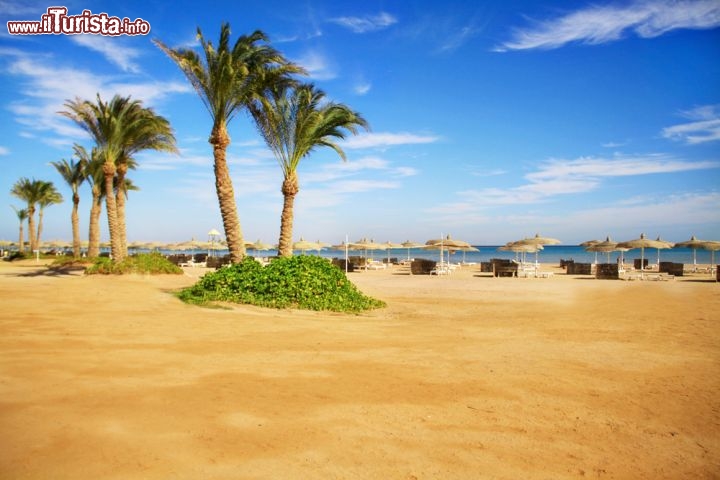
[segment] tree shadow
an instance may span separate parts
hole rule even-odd
[[[52,267],[50,266],[40,267],[24,273],[18,273],[12,276],[19,277],[60,277],[81,276],[85,273],[86,266],[76,265],[65,265],[61,266],[56,266]]]

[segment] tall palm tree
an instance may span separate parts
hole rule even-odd
[[[27,209],[19,209],[14,206],[12,207],[16,214],[18,218],[19,222],[19,240],[18,244],[19,248],[19,252],[24,252],[24,232],[23,225],[24,221],[28,218],[28,214]]]
[[[122,247],[126,232],[120,230],[125,222],[118,219],[117,198],[114,191],[115,177],[118,171],[118,165],[123,172],[122,165],[135,154],[143,150],[152,150],[177,152],[174,135],[168,121],[163,117],[156,114],[152,109],[143,107],[141,101],[116,95],[108,102],[104,102],[98,93],[95,103],[77,98],[65,103],[67,110],[58,113],[72,120],[91,135],[96,144],[103,159],[104,190],[113,259],[120,262],[127,254],[127,249]]]
[[[80,146],[76,151],[77,156],[86,164],[87,181],[91,187],[92,200],[89,219],[88,246],[87,256],[91,258],[95,258],[99,256],[100,252],[99,248],[100,240],[100,218],[102,211],[103,191],[103,183],[104,179],[103,168],[104,161],[97,147],[93,148],[89,154],[84,147]]]
[[[231,179],[226,158],[226,150],[231,141],[226,127],[232,119],[251,102],[267,94],[269,89],[280,85],[293,83],[291,74],[305,74],[303,69],[285,59],[283,55],[268,45],[266,35],[260,31],[239,37],[231,49],[230,44],[230,24],[223,23],[220,30],[220,36],[217,47],[203,37],[201,30],[197,29],[197,37],[203,50],[203,60],[195,51],[183,48],[171,49],[159,40],[154,40],[155,44],[173,60],[183,72],[198,94],[209,112],[213,123],[209,141],[213,148],[215,183],[224,230],[232,263],[238,263],[245,255],[245,247]]]
[[[127,238],[125,208],[127,197],[127,186],[130,185],[132,190],[139,190],[126,176],[128,170],[136,168],[137,162],[131,157],[121,157],[117,163],[117,172],[115,184],[115,193],[118,216],[118,229],[120,233],[121,250],[127,254]]]
[[[294,199],[299,191],[297,168],[301,160],[311,153],[316,147],[330,147],[345,161],[345,153],[335,140],[344,138],[347,132],[356,134],[359,127],[368,129],[368,123],[361,115],[343,104],[327,101],[325,93],[310,83],[291,88],[280,89],[271,98],[255,102],[249,107],[260,133],[280,164],[284,178],[281,190],[284,197],[278,250],[280,256],[292,256],[292,236]]]
[[[66,183],[70,186],[72,193],[73,206],[71,216],[71,220],[73,239],[73,255],[76,259],[80,257],[81,244],[79,226],[79,221],[78,210],[80,201],[79,190],[80,186],[84,183],[87,177],[86,152],[82,146],[76,144],[73,146],[74,152],[74,156],[78,159],[77,163],[73,158],[69,162],[63,158],[61,161],[51,162]]]
[[[44,209],[48,206],[55,204],[62,203],[63,199],[62,195],[57,190],[52,182],[44,182],[43,190],[38,202],[39,209],[38,212],[38,224],[36,240],[36,245],[38,248],[41,244],[41,235],[43,227],[43,223]]]
[[[26,202],[27,206],[28,235],[30,250],[34,251],[38,249],[36,233],[35,232],[35,216],[36,206],[44,194],[47,182],[35,179],[31,180],[23,176],[14,184],[11,190],[12,195]]]

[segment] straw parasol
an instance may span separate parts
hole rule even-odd
[[[608,236],[605,241],[602,241],[585,246],[585,251],[595,252],[596,256],[595,264],[597,261],[597,253],[607,253],[608,258],[607,262],[610,263],[610,253],[617,250],[618,242],[615,242]]]
[[[537,245],[525,244],[517,242],[510,242],[500,247],[498,247],[498,251],[508,251],[516,253],[516,261],[520,252],[522,255],[522,263],[525,263],[525,253],[536,253],[544,248],[542,245]]]
[[[419,248],[423,246],[424,245],[408,240],[407,240],[401,244],[403,248],[407,248],[407,252],[408,256],[407,255],[407,260],[410,261],[410,249],[415,248]]]
[[[463,259],[462,263],[465,264],[466,262],[466,253],[469,252],[477,252],[481,251],[477,248],[472,246],[468,246],[466,247],[452,248],[451,246],[450,251],[462,251],[463,253]]]
[[[526,238],[521,240],[515,243],[527,245],[539,245],[541,246],[561,244],[561,241],[557,239],[548,237],[542,237],[538,232],[534,237]],[[538,250],[535,253],[535,262],[537,268],[538,258]]]
[[[593,240],[586,241],[579,244],[580,246],[584,247],[586,251],[594,251],[595,253],[595,262],[597,265],[597,255],[598,251],[589,249],[588,247],[592,247],[597,244],[603,242],[600,240],[593,239]]]
[[[698,239],[693,235],[690,240],[682,242],[677,243],[673,246],[676,248],[680,248],[682,247],[687,248],[691,248],[693,251],[693,267],[696,271],[697,260],[696,262],[696,250],[703,247],[708,241]]]
[[[617,246],[621,248],[636,249],[641,249],[641,272],[645,271],[644,270],[644,248],[665,248],[665,243],[659,241],[646,238],[643,232],[638,239],[630,240],[631,241],[620,242]]]
[[[657,263],[659,266],[660,260],[660,250],[663,249],[669,249],[674,247],[674,243],[664,240],[659,235],[656,239],[656,241],[661,243],[665,245],[656,247],[657,249]]]
[[[716,251],[720,250],[720,241],[706,241],[701,248],[702,248],[711,252],[711,265],[710,269],[711,273],[715,264],[714,255],[715,251]]]
[[[319,248],[318,244],[315,242],[306,241],[302,236],[301,239],[293,244],[293,250],[300,250],[304,256],[306,250],[318,250]]]
[[[256,242],[251,243],[246,247],[252,250],[259,251],[271,250],[273,247],[273,245],[266,243],[262,242],[259,238]]]
[[[376,242],[372,239],[364,238],[360,240],[351,244],[354,248],[358,250],[362,250],[365,252],[365,256],[367,256],[367,251],[371,252],[375,250],[384,250],[385,248],[383,245]]]
[[[448,250],[448,263],[450,263],[449,256],[450,248],[454,248],[457,249],[465,247],[472,247],[469,243],[464,241],[453,239],[449,234],[445,237],[442,237],[442,234],[440,239],[436,239],[428,240],[423,248],[431,250],[440,250],[441,267],[444,261],[443,251]]]
[[[390,250],[393,249],[399,249],[403,248],[403,244],[395,243],[388,241],[383,244],[382,244],[385,249],[387,253],[387,255],[388,265],[390,262]]]

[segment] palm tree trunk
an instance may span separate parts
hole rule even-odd
[[[234,191],[226,159],[226,150],[230,140],[224,123],[218,123],[214,127],[208,142],[213,146],[214,164],[214,170],[216,181],[216,188],[225,234],[230,255],[231,263],[239,263],[244,257],[246,252],[235,200]]]
[[[36,240],[35,235],[35,229],[34,216],[35,210],[34,205],[28,205],[28,236],[31,253],[37,250]]]
[[[24,249],[24,232],[23,223],[21,220],[19,228],[19,244],[18,242],[19,248],[19,252],[23,253]]]
[[[118,231],[117,212],[116,198],[113,187],[116,170],[114,163],[106,161],[103,165],[103,169],[105,184],[105,194],[107,215],[111,246],[111,254],[114,261],[119,262],[123,260],[124,256],[122,253]]]
[[[99,185],[93,185],[93,195],[92,204],[90,212],[88,246],[88,257],[95,258],[99,256],[100,230],[100,222],[99,222],[102,209],[102,198]]]
[[[38,250],[41,244],[40,240],[43,224],[43,220],[44,210],[41,205],[39,209],[37,230],[35,243],[36,247]]]
[[[278,252],[279,256],[284,257],[292,257],[292,245],[294,206],[294,199],[299,190],[297,175],[293,171],[289,176],[284,179],[281,191],[284,197],[283,207],[281,215],[281,222]]]
[[[127,169],[127,164],[122,164],[117,167],[117,191],[116,195],[117,215],[117,219],[119,242],[123,257],[127,256],[128,252],[127,247],[127,241],[125,215],[126,192],[124,186]]]
[[[79,258],[81,245],[80,244],[79,221],[78,211],[80,199],[79,195],[75,192],[73,195],[73,207],[71,215],[72,230],[73,238],[73,254],[74,258]]]

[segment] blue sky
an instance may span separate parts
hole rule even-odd
[[[150,40],[156,37],[171,46],[193,46],[197,26],[215,42],[222,22],[230,21],[234,37],[260,29],[269,35],[272,45],[310,71],[310,78],[332,98],[362,112],[372,130],[342,142],[349,159],[345,164],[331,151],[318,150],[299,165],[300,191],[296,199],[294,237],[332,242],[369,236],[379,241],[424,241],[443,233],[481,245],[499,244],[540,233],[570,244],[610,235],[617,240],[635,239],[641,232],[674,241],[698,238],[720,239],[720,0],[591,2],[573,1],[365,1],[206,2],[201,6],[191,1],[64,2],[69,14],[79,15],[83,10],[150,22],[148,36],[52,35],[8,35],[7,20],[38,20],[52,3],[0,0],[0,238],[17,239],[18,221],[10,205],[23,206],[8,191],[21,176],[54,181],[67,202],[46,209],[43,239],[70,239],[70,191],[49,162],[71,157],[73,142],[91,146],[88,136],[57,114],[66,99],[130,94],[169,119],[175,130],[181,155],[145,153],[138,156],[139,168],[129,175],[141,191],[131,192],[127,206],[128,238],[132,241],[205,239],[210,228],[222,229],[213,178],[209,115],[181,72]],[[244,113],[229,124],[232,141],[228,153],[243,233],[248,240],[277,241],[282,203],[280,169]],[[81,230],[86,237],[90,194],[87,185],[81,191]]]

